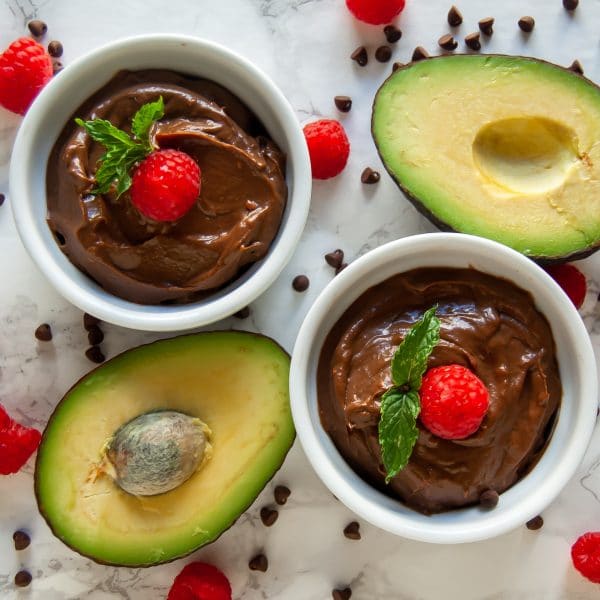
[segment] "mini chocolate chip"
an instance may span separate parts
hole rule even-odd
[[[100,347],[96,345],[89,347],[85,352],[85,356],[92,362],[99,364],[105,362],[105,357],[102,352]]]
[[[498,503],[499,499],[499,494],[494,490],[489,489],[485,491],[480,495],[479,500],[480,506],[485,509],[491,509],[496,507]]]
[[[274,496],[275,500],[278,505],[285,505],[291,493],[290,489],[285,486],[280,485],[275,487],[274,492]]]
[[[401,39],[402,35],[402,31],[395,26],[391,24],[384,27],[383,31],[385,36],[388,43],[396,43]]]
[[[413,52],[412,57],[412,62],[416,62],[430,57],[430,56],[427,50],[421,46],[417,46]]]
[[[246,306],[235,313],[234,312],[233,317],[240,319],[245,319],[249,317],[251,313],[250,307]]]
[[[25,532],[21,530],[18,530],[13,533],[13,538],[15,550],[20,551],[26,549],[30,545],[31,541],[29,535]]]
[[[392,51],[390,47],[386,45],[381,45],[383,46],[378,47],[375,52],[375,56],[376,60],[382,63],[388,62],[391,58],[392,54]]]
[[[65,245],[66,241],[65,237],[64,236],[60,231],[54,229],[53,233],[60,246]]]
[[[481,32],[485,35],[490,36],[493,34],[493,27],[495,20],[493,17],[488,17],[481,19],[478,23],[479,28]]]
[[[40,20],[33,20],[28,23],[28,28],[32,35],[36,37],[40,37],[46,34],[48,28],[46,23]]]
[[[458,44],[454,38],[451,34],[446,34],[439,38],[438,44],[442,49],[450,51],[457,49]]]
[[[50,325],[45,322],[37,327],[34,334],[36,338],[40,341],[47,342],[52,340],[52,331]]]
[[[87,313],[84,313],[83,318],[83,324],[84,328],[88,331],[93,327],[97,326],[101,323],[100,319],[97,318]]]
[[[336,276],[348,266],[348,263],[345,262],[340,265],[340,266],[336,268],[335,273]]]
[[[48,45],[48,52],[51,57],[58,58],[62,56],[63,52],[63,46],[60,41],[52,40]]]
[[[481,50],[480,36],[480,32],[474,32],[469,34],[465,38],[465,43],[467,47],[475,51]]]
[[[452,27],[456,27],[460,26],[463,22],[463,17],[461,13],[456,6],[453,5],[450,9],[448,13],[447,18],[448,24]]]
[[[354,540],[361,540],[361,535],[359,529],[360,526],[358,522],[354,521],[346,526],[343,531],[344,536],[349,539]]]
[[[342,112],[346,113],[350,111],[352,107],[352,99],[348,96],[335,96],[334,101],[336,108]]]
[[[543,518],[539,515],[530,520],[526,523],[526,527],[530,530],[534,531],[542,528],[544,523]]]
[[[306,275],[298,275],[293,279],[292,284],[293,289],[298,292],[303,292],[307,290],[310,284],[309,279]]]
[[[392,66],[392,72],[394,72],[398,70],[400,68],[406,66],[402,63],[398,62],[394,62]]]
[[[53,74],[55,75],[59,73],[59,72],[63,70],[63,66],[61,62],[60,61],[57,61],[53,62]]]
[[[263,524],[268,527],[272,526],[276,522],[278,518],[278,511],[267,507],[263,507],[260,512],[260,517]]]
[[[267,557],[263,554],[258,554],[249,561],[248,565],[250,570],[257,571],[266,572],[268,568],[268,562]]]
[[[579,60],[574,60],[572,64],[568,67],[568,69],[578,74],[582,75],[584,74],[584,70]]]
[[[534,30],[535,25],[535,21],[533,17],[529,16],[525,16],[519,19],[518,24],[520,28],[523,32],[529,33]]]
[[[88,329],[88,341],[91,346],[96,346],[100,344],[104,339],[104,335],[102,331],[98,325],[94,325]]]
[[[573,11],[578,7],[579,1],[580,0],[563,0],[563,4],[564,8],[568,11]]]
[[[22,570],[15,574],[14,582],[17,587],[28,587],[32,580],[32,576],[27,570]]]
[[[343,263],[344,253],[342,249],[337,249],[332,252],[326,254],[324,258],[328,265],[336,269]]]
[[[347,587],[343,589],[334,589],[332,592],[332,596],[333,600],[348,600],[351,598],[352,594],[352,590],[348,587]]]
[[[380,181],[380,173],[368,167],[363,170],[361,177],[361,182],[364,184],[374,184]]]
[[[5,195],[1,193],[0,194],[0,206],[2,206],[5,200]]]
[[[368,61],[368,56],[366,48],[363,46],[359,46],[351,55],[351,59],[355,61],[359,66],[363,67],[367,65]]]

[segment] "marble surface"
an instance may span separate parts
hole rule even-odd
[[[161,600],[181,567],[191,559],[211,561],[224,569],[232,582],[235,599],[323,600],[331,597],[332,587],[351,585],[356,600],[483,600],[580,600],[600,597],[600,588],[582,579],[570,565],[569,546],[583,531],[600,529],[600,433],[599,429],[578,472],[557,500],[544,513],[545,527],[536,533],[523,527],[494,540],[459,546],[437,546],[407,541],[361,523],[362,541],[345,540],[341,531],[354,515],[336,501],[314,474],[297,443],[280,471],[251,508],[215,544],[172,564],[146,569],[129,569],[100,566],[72,552],[54,538],[37,512],[32,487],[33,460],[17,475],[0,478],[0,598],[33,598],[41,600],[102,599]],[[311,303],[332,277],[332,270],[323,262],[322,254],[341,246],[350,260],[389,240],[433,229],[398,192],[386,174],[377,186],[362,186],[358,180],[365,165],[381,169],[369,132],[370,105],[375,91],[392,67],[372,61],[362,70],[347,57],[360,43],[372,49],[384,41],[380,28],[365,26],[351,19],[341,0],[134,0],[95,2],[89,0],[0,0],[0,48],[26,32],[25,23],[36,16],[50,24],[46,40],[60,39],[65,45],[64,65],[92,48],[134,32],[178,32],[216,40],[247,56],[272,77],[293,105],[301,122],[319,115],[342,118],[352,142],[352,152],[347,170],[335,180],[315,183],[309,222],[296,254],[273,287],[252,305],[252,317],[244,321],[226,320],[219,327],[238,327],[271,335],[291,351],[297,330]],[[18,420],[42,429],[53,407],[69,386],[92,366],[83,355],[87,343],[80,312],[60,298],[32,263],[18,240],[10,212],[10,197],[0,209],[0,400]],[[466,23],[458,30],[461,37],[475,29],[478,18],[496,16],[495,35],[484,44],[485,51],[534,55],[567,65],[579,57],[589,77],[600,82],[600,63],[597,24],[600,20],[600,0],[584,0],[571,18],[558,0],[459,0]],[[448,30],[445,18],[450,0],[411,0],[399,21],[405,35],[395,47],[393,60],[407,61],[417,43],[435,52],[437,38]],[[600,357],[599,255],[579,263],[591,282],[588,296],[581,312]],[[7,193],[11,146],[20,118],[0,112],[0,193]],[[159,337],[105,325],[107,356]],[[258,515],[261,506],[273,504],[272,488],[282,482],[293,490],[274,527],[264,528]],[[31,532],[32,544],[25,552],[14,552],[11,537],[17,527]],[[271,564],[266,574],[248,571],[248,559],[263,549]],[[36,342],[32,333],[42,321],[51,323],[55,338],[49,345]],[[339,116],[333,104],[334,95],[348,94],[355,100],[351,113]],[[20,568],[30,569],[34,580],[29,588],[17,591],[12,579]],[[303,295],[293,291],[290,282],[299,272],[309,275],[312,285]],[[534,15],[537,25],[530,37],[520,32],[515,22],[524,14]]]

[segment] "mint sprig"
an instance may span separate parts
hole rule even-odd
[[[131,186],[131,178],[130,173],[133,167],[154,150],[149,135],[152,124],[164,116],[164,105],[163,98],[159,97],[156,101],[145,104],[136,112],[132,120],[132,129],[133,137],[124,131],[117,128],[109,121],[102,119],[84,121],[78,117],[74,120],[79,126],[84,127],[93,140],[103,145],[107,150],[98,160],[99,166],[95,174],[96,186],[90,193],[95,194],[103,194],[109,192],[112,186],[116,185],[117,198]]]
[[[396,351],[392,359],[391,368],[393,387],[386,391],[381,398],[380,417],[378,432],[387,484],[407,464],[418,437],[416,421],[420,412],[419,388],[426,369],[429,356],[439,341],[440,320],[435,315],[437,307],[432,307],[424,313],[423,317],[411,328]]]

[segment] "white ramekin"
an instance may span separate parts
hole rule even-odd
[[[158,331],[176,331],[209,324],[231,315],[251,302],[271,285],[290,258],[302,234],[310,206],[311,174],[309,158],[301,127],[291,106],[281,92],[267,76],[244,58],[212,42],[179,35],[146,35],[121,40],[97,49],[71,64],[42,91],[29,110],[20,127],[13,150],[9,175],[11,204],[17,228],[23,243],[33,260],[59,293],[81,309],[103,320],[129,328]],[[266,257],[254,265],[240,277],[208,298],[188,305],[156,306],[139,305],[116,297],[104,290],[71,264],[55,242],[46,222],[46,201],[45,184],[48,155],[64,125],[79,105],[122,69],[136,70],[147,68],[162,68],[210,79],[224,86],[242,99],[264,124],[270,135],[287,155],[288,202],[279,232]]]
[[[438,543],[459,543],[480,540],[499,535],[525,523],[549,505],[574,474],[586,451],[596,420],[598,386],[595,360],[589,336],[574,306],[556,283],[537,265],[512,249],[486,239],[460,234],[433,233],[404,238],[371,251],[354,262],[330,283],[314,303],[302,326],[293,351],[290,381],[292,411],[299,439],[310,462],[327,487],[348,507],[367,521],[394,534],[417,540]],[[542,457],[529,474],[501,495],[498,506],[489,512],[474,507],[428,516],[415,512],[367,484],[348,466],[322,427],[319,418],[316,387],[316,373],[319,356],[325,337],[338,319],[354,300],[369,288],[396,274],[416,268],[434,266],[472,268],[510,280],[531,293],[539,310],[547,317],[554,335],[563,391],[559,415],[553,435]]]

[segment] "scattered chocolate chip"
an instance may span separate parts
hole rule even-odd
[[[584,70],[579,60],[574,60],[572,64],[568,67],[568,69],[578,74],[582,75],[584,74]]]
[[[392,51],[390,47],[386,45],[381,45],[383,46],[378,47],[375,52],[375,56],[376,60],[382,63],[388,62],[391,58],[392,54]]]
[[[46,34],[48,28],[46,23],[40,20],[33,20],[28,23],[28,28],[32,35],[36,37],[41,37]]]
[[[380,181],[380,173],[368,167],[363,170],[361,177],[361,182],[364,184],[374,184]]]
[[[85,352],[85,356],[92,362],[99,364],[105,362],[105,357],[102,352],[100,347],[96,345],[89,347]]]
[[[542,517],[538,515],[530,520],[525,524],[528,529],[533,531],[541,529],[543,526],[544,522]]]
[[[333,600],[348,600],[351,598],[352,594],[352,590],[348,587],[347,588],[341,589],[334,589],[332,592],[332,596]]]
[[[0,194],[0,206],[2,206],[5,200],[5,195],[1,193]]]
[[[62,71],[64,67],[60,61],[56,61],[54,62],[53,63],[53,74],[55,75]]]
[[[481,19],[478,23],[479,28],[481,32],[485,35],[490,36],[493,34],[493,27],[495,20],[493,17],[488,17]]]
[[[481,50],[480,36],[480,32],[474,32],[469,34],[465,38],[465,43],[467,47],[475,51]]]
[[[13,537],[14,544],[15,550],[20,551],[25,549],[29,546],[31,541],[29,536],[25,531],[19,530],[14,532]]]
[[[83,325],[86,331],[88,331],[93,327],[97,326],[101,323],[100,319],[97,318],[87,313],[84,313],[83,318]]]
[[[249,561],[248,565],[250,570],[257,571],[266,572],[268,568],[268,562],[267,557],[263,554],[258,554]]]
[[[485,490],[480,496],[479,500],[481,508],[487,509],[491,509],[497,506],[499,499],[499,494],[494,490]]]
[[[91,346],[96,346],[100,344],[104,339],[104,335],[102,331],[98,325],[94,325],[88,329],[88,341]]]
[[[337,249],[325,255],[325,260],[327,264],[335,269],[339,268],[343,261],[344,257],[344,253],[342,249]]]
[[[398,62],[394,62],[392,66],[392,72],[394,72],[398,70],[400,68],[406,66],[402,63]]]
[[[307,290],[310,284],[309,279],[306,275],[298,275],[293,279],[292,284],[293,289],[298,292],[303,292]]]
[[[388,43],[396,43],[401,39],[402,35],[402,31],[395,26],[391,24],[384,27],[383,31],[386,39]]]
[[[32,580],[32,576],[27,570],[22,570],[15,574],[14,582],[17,587],[26,587],[30,584]]]
[[[523,32],[529,33],[534,30],[535,25],[535,21],[533,17],[529,16],[525,16],[519,19],[518,24],[520,28]]]
[[[278,505],[285,505],[291,493],[289,488],[285,486],[279,485],[274,490],[274,496],[275,500]]]
[[[47,342],[52,340],[52,331],[50,325],[46,323],[39,325],[36,329],[34,334],[36,338],[40,341]]]
[[[63,46],[60,41],[52,40],[48,45],[48,52],[52,58],[58,58],[62,56],[63,52]]]
[[[336,108],[342,112],[346,113],[350,111],[352,106],[352,99],[348,96],[335,96],[334,101]]]
[[[348,266],[348,263],[343,262],[340,266],[336,268],[335,273],[336,276]]]
[[[445,50],[452,51],[457,48],[458,44],[454,38],[451,34],[446,34],[439,38],[438,44],[441,48]]]
[[[359,529],[360,526],[358,522],[354,521],[346,526],[343,531],[345,537],[352,540],[361,540],[361,535]]]
[[[450,9],[448,13],[447,18],[448,24],[452,27],[456,27],[460,26],[463,22],[463,17],[461,13],[456,6],[453,5]]]
[[[366,48],[363,46],[359,46],[351,55],[351,59],[355,61],[359,66],[363,67],[367,65],[368,61],[368,56]]]
[[[412,62],[416,62],[430,57],[430,56],[426,49],[421,46],[417,46],[413,52],[412,57]]]
[[[53,233],[60,246],[65,245],[66,241],[65,237],[64,236],[60,231],[54,229]]]
[[[563,0],[563,4],[564,8],[568,11],[573,11],[578,7],[579,1],[580,0]]]
[[[263,524],[268,527],[272,526],[276,522],[278,518],[278,511],[267,507],[263,507],[260,512],[260,517]]]
[[[235,313],[234,312],[233,317],[240,319],[245,319],[249,317],[251,312],[249,306],[246,306]]]

